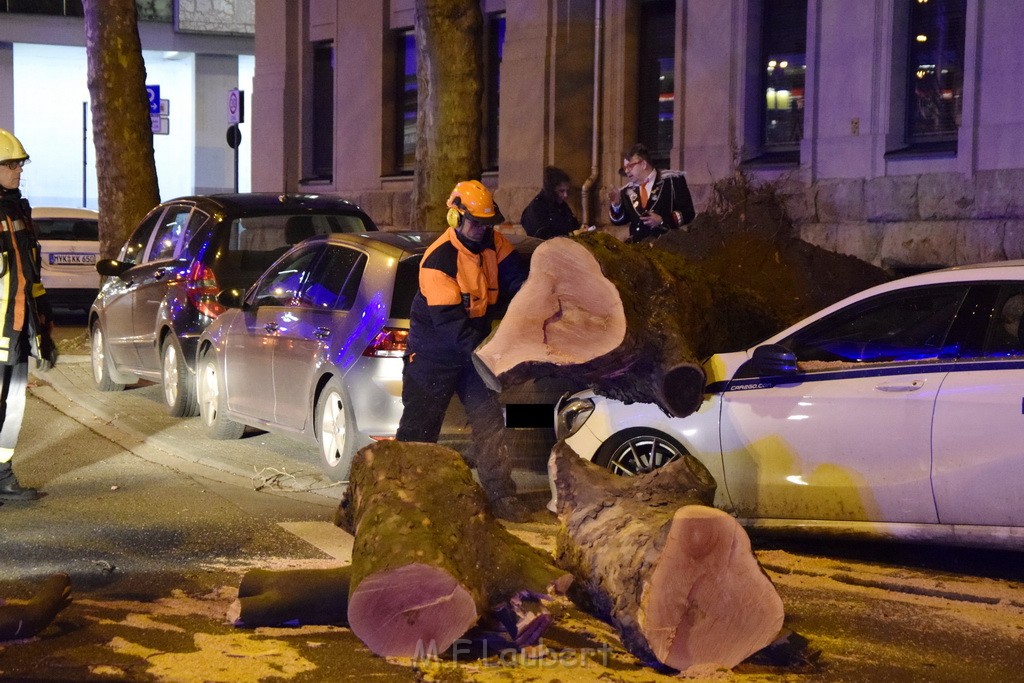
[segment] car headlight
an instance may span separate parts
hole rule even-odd
[[[560,400],[556,415],[556,438],[561,439],[568,438],[576,433],[586,422],[595,409],[594,400],[587,398],[570,398],[566,400]]]

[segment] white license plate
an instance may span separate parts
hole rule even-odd
[[[96,253],[49,253],[49,265],[95,265],[97,258]]]

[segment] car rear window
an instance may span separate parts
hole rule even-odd
[[[221,287],[248,287],[271,265],[291,247],[309,237],[334,233],[356,233],[376,230],[357,214],[284,214],[247,216],[231,220],[222,239],[215,268]]]
[[[37,231],[39,239],[71,241],[75,240],[88,241],[98,241],[98,222],[90,219],[60,218],[33,218],[33,224]]]
[[[390,318],[408,318],[410,314],[412,301],[418,289],[418,277],[421,255],[414,255],[399,262],[396,270],[395,285],[392,300],[390,314]]]

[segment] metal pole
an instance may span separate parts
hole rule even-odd
[[[239,192],[239,148],[240,144],[236,144],[234,147],[234,192],[237,193]]]
[[[88,164],[87,157],[87,122],[88,102],[83,102],[83,138],[82,157],[83,161],[82,198],[82,207],[87,208],[87,168]]]

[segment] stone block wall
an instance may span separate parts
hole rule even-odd
[[[809,185],[796,181],[782,182],[781,187],[787,198],[787,207],[803,239],[827,249],[852,255],[895,272],[901,272],[981,262],[1024,258],[1024,169],[979,171],[972,177],[954,173],[938,173],[865,179],[828,179]],[[692,188],[698,211],[707,203],[708,187]]]

